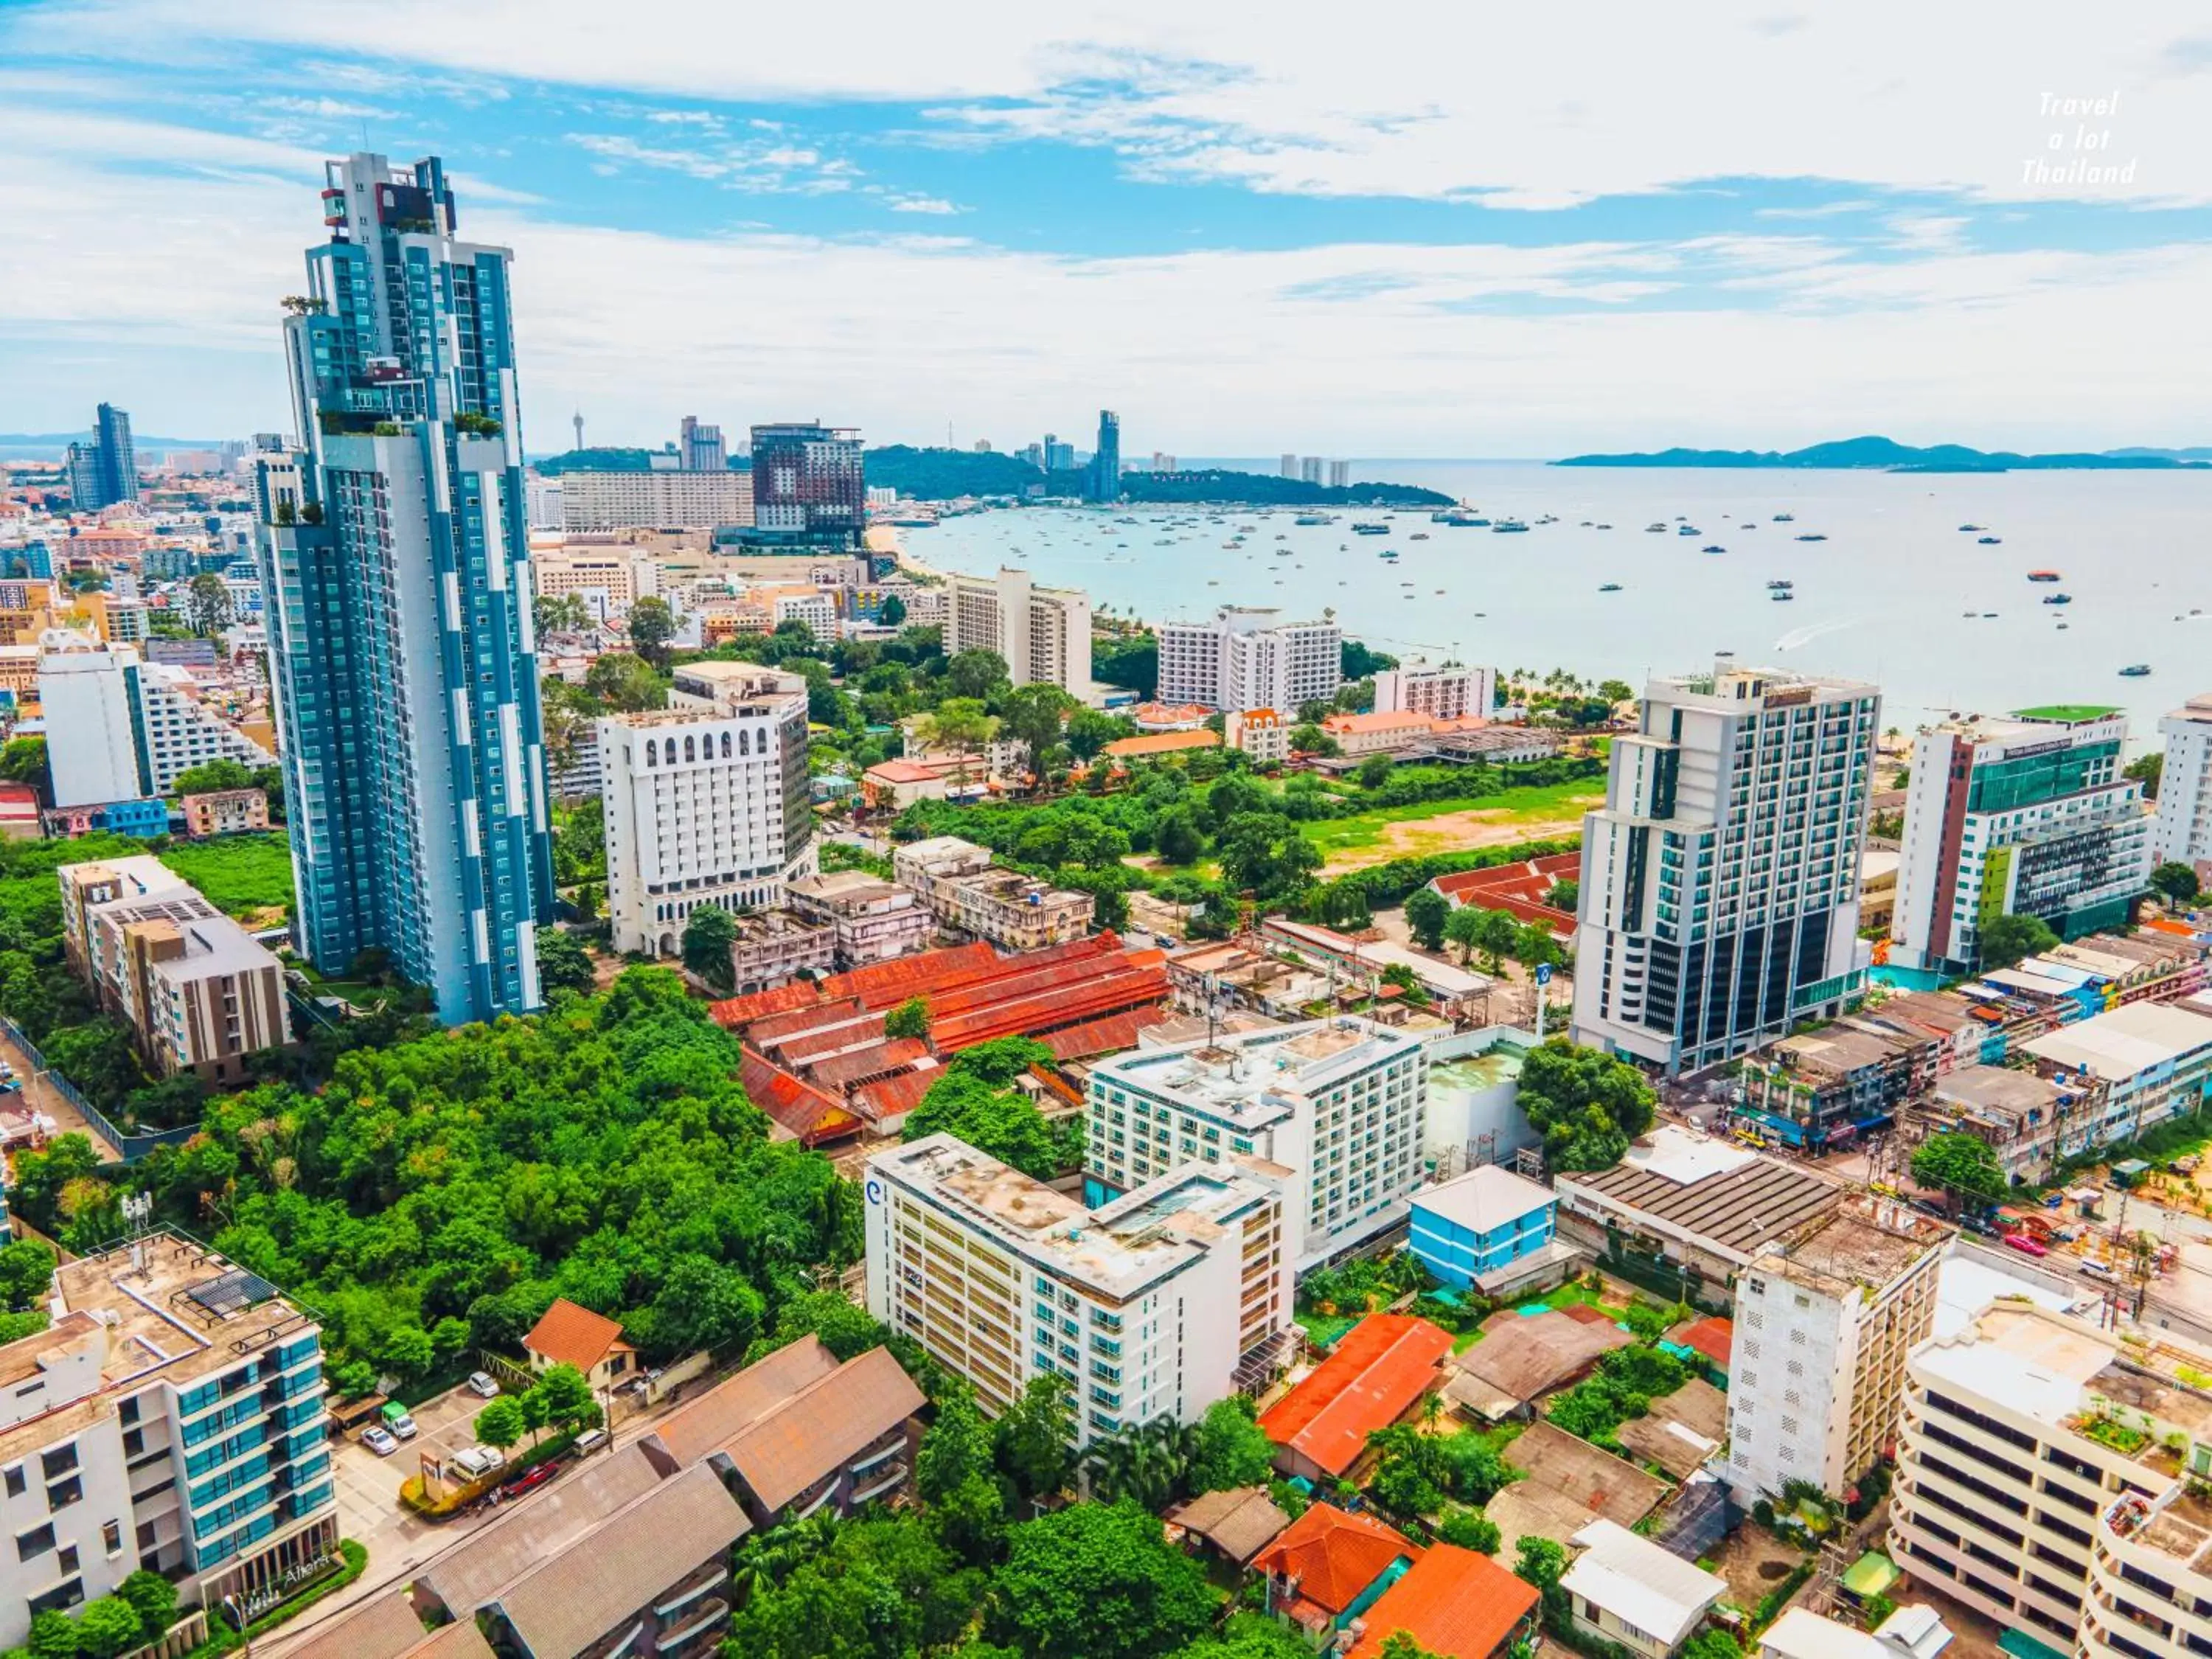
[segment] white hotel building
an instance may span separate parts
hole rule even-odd
[[[1286,1198],[1300,1242],[1291,1263],[1301,1273],[1407,1218],[1409,1196],[1422,1182],[1426,1051],[1417,1038],[1358,1018],[1346,1018],[1219,1036],[1214,1042],[1139,1050],[1103,1062],[1091,1072],[1087,1088],[1086,1186],[1096,1192],[1125,1192],[1189,1163],[1255,1156],[1286,1170],[1291,1179]]]
[[[607,716],[594,726],[603,775],[609,913],[616,950],[669,955],[678,950],[687,920],[702,904],[733,910],[779,905],[787,881],[815,868],[807,760],[806,690],[803,678],[747,664],[713,662],[679,668],[668,710]]]
[[[1296,1218],[1285,1200],[1282,1173],[1252,1159],[1188,1165],[1107,1205],[1092,1209],[944,1133],[888,1149],[869,1160],[865,1178],[867,1307],[877,1318],[917,1341],[934,1359],[972,1383],[986,1412],[1000,1413],[1037,1376],[1057,1373],[1073,1384],[1079,1446],[1164,1414],[1185,1424],[1274,1363],[1291,1331]]]
[[[2156,862],[2183,862],[2197,867],[2201,884],[2212,885],[2212,692],[2197,696],[2160,720],[2160,732],[2164,739],[2164,760],[2158,795],[2154,840]]]
[[[713,528],[753,524],[752,477],[749,472],[656,470],[649,471],[582,471],[563,473],[558,481],[562,527],[568,532],[591,532],[631,528]]]
[[[1375,675],[1375,710],[1376,714],[1412,713],[1446,720],[1470,718],[1486,720],[1492,715],[1496,682],[1495,669],[1460,665],[1438,665],[1416,661]]]
[[[1037,585],[1026,570],[1003,567],[994,578],[951,574],[945,585],[944,650],[948,657],[976,648],[996,653],[1006,660],[1012,684],[1048,684],[1080,698],[1090,692],[1091,674],[1091,603],[1086,592]]]
[[[1306,623],[1280,623],[1281,611],[1270,608],[1224,606],[1207,623],[1163,623],[1157,630],[1159,653],[1158,701],[1172,705],[1194,703],[1218,710],[1273,709],[1292,716],[1307,702],[1333,699],[1341,684],[1341,629],[1333,619]]]

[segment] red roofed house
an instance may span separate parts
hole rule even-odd
[[[557,1364],[569,1364],[584,1373],[595,1389],[607,1389],[632,1371],[636,1363],[636,1350],[623,1340],[619,1323],[564,1298],[556,1298],[522,1341],[532,1370],[541,1372]]]
[[[1259,1419],[1259,1425],[1278,1448],[1274,1464],[1285,1474],[1330,1484],[1346,1476],[1367,1452],[1367,1435],[1404,1419],[1439,1381],[1438,1364],[1451,1349],[1451,1334],[1427,1321],[1409,1316],[1376,1314],[1364,1319],[1344,1336],[1331,1356]]]
[[[1552,902],[1554,889],[1560,881],[1579,881],[1580,854],[1569,853],[1487,869],[1455,872],[1434,878],[1428,885],[1455,908],[1468,907],[1505,911],[1522,922],[1542,922],[1561,939],[1572,939],[1578,923],[1573,911]]]
[[[1729,1369],[1733,1330],[1732,1322],[1725,1317],[1706,1316],[1677,1328],[1668,1334],[1669,1340],[1694,1350],[1724,1382]]]
[[[1371,1605],[1421,1556],[1421,1549],[1382,1522],[1316,1502],[1252,1561],[1252,1568],[1264,1576],[1269,1610],[1304,1631],[1316,1644],[1326,1643]]]
[[[1363,1632],[1348,1659],[1376,1659],[1391,1634],[1403,1631],[1425,1652],[1443,1659],[1493,1659],[1508,1652],[1516,1639],[1533,1635],[1540,1596],[1535,1589],[1480,1553],[1444,1543],[1432,1545],[1365,1610]]]

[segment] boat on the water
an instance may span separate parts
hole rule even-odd
[[[1973,523],[1961,524],[1958,528],[1960,532],[1970,533],[1977,533],[1984,531],[1985,527]]]
[[[1727,550],[1724,545],[1717,544],[1708,544],[1700,550],[1704,554],[1724,554]]]
[[[1988,545],[1994,545],[2002,544],[2002,538],[1991,535],[1984,535],[1978,538],[1978,544]]]
[[[1785,579],[1770,579],[1765,585],[1770,591],[1781,591],[1794,589],[1794,581]]]
[[[1527,524],[1517,520],[1506,519],[1495,520],[1491,526],[1494,533],[1506,533],[1526,532],[1529,527]]]
[[[1666,524],[1660,522],[1656,522],[1646,526],[1646,532],[1656,533],[1664,533],[1668,527]]]
[[[1703,533],[1701,530],[1696,526],[1686,523],[1677,526],[1676,534],[1682,536],[1694,537]]]
[[[1798,535],[1795,539],[1802,543],[1825,542],[1827,538],[1824,533],[1814,532]]]
[[[2126,678],[2142,678],[2149,676],[2152,671],[2148,664],[2129,665],[2118,671],[2120,675]]]
[[[1354,533],[1364,535],[1381,535],[1389,533],[1389,525],[1375,521],[1354,521],[1351,527]]]
[[[2046,605],[2064,605],[2072,604],[2071,596],[2063,592],[2059,592],[2045,596],[2041,602]]]
[[[1772,591],[1770,594],[1770,599],[1778,602],[1794,601],[1794,592],[1788,589]]]
[[[1294,526],[1325,526],[1333,521],[1328,514],[1307,514],[1296,516],[1293,520]]]
[[[2044,583],[2054,583],[2062,580],[2061,573],[2051,569],[2041,568],[2032,570],[2027,573],[2027,578],[2031,582]]]
[[[1785,523],[1794,522],[1794,514],[1786,513],[1773,514],[1772,522]]]
[[[1601,584],[1598,591],[1601,592],[1612,592],[1623,591],[1622,585],[1616,583]]]

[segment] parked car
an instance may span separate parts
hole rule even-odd
[[[500,1468],[505,1461],[504,1455],[495,1449],[480,1445],[467,1447],[453,1455],[453,1462],[474,1478],[491,1473]]]
[[[418,1431],[416,1424],[404,1405],[393,1401],[384,1407],[380,1414],[383,1426],[392,1434],[403,1441],[415,1437]]]
[[[608,1438],[608,1431],[603,1427],[594,1427],[580,1432],[572,1443],[572,1452],[580,1456],[605,1443]]]
[[[501,1498],[509,1499],[520,1497],[553,1479],[560,1471],[562,1465],[558,1459],[549,1459],[499,1489]]]
[[[2040,1258],[2049,1255],[2048,1247],[2027,1234],[2014,1233],[2003,1236],[2002,1242],[2004,1245],[2032,1258]]]
[[[398,1450],[398,1441],[380,1425],[373,1424],[362,1432],[361,1443],[380,1457],[390,1455]]]
[[[470,1391],[481,1398],[488,1400],[497,1397],[500,1392],[499,1384],[487,1373],[480,1370],[470,1374],[466,1385]]]

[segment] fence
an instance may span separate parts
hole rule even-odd
[[[179,1659],[209,1641],[208,1615],[203,1607],[185,1612],[161,1638],[152,1643],[130,1650],[122,1659]]]
[[[34,1044],[11,1019],[0,1015],[0,1029],[52,1087],[115,1148],[125,1164],[138,1161],[161,1146],[180,1144],[199,1133],[201,1125],[194,1124],[166,1130],[126,1133],[83,1097],[65,1076],[48,1065]]]

